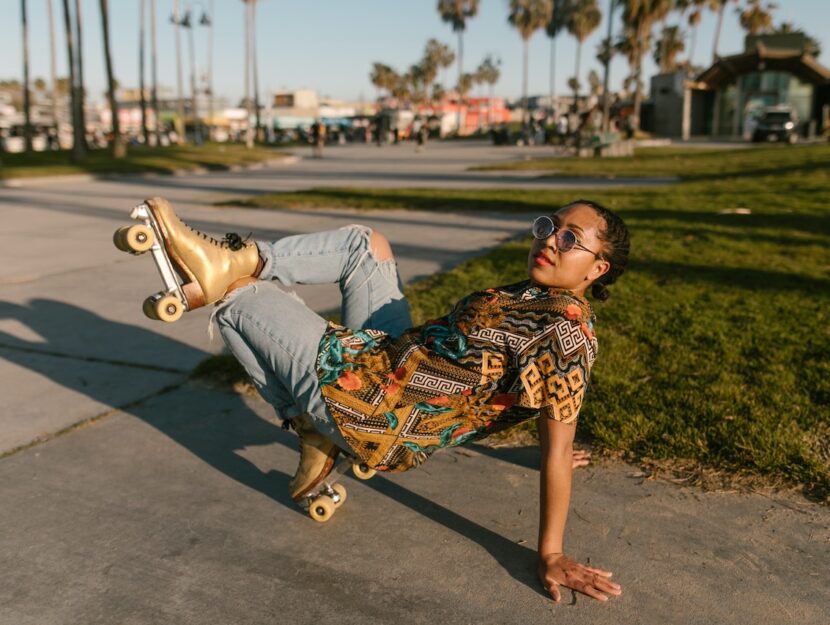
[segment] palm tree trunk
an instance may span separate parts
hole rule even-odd
[[[258,59],[256,37],[256,0],[253,0],[251,11],[251,22],[252,70],[255,112],[256,128],[256,136],[257,140],[261,140],[260,134],[261,130],[260,103],[258,72]]]
[[[575,70],[574,97],[574,106],[577,113],[579,108],[578,103],[578,96],[579,82],[581,59],[581,53],[582,41],[577,38],[577,48],[575,57]]]
[[[245,104],[247,112],[246,137],[246,147],[249,149],[253,148],[253,134],[250,126],[252,113],[251,108],[250,88],[251,78],[251,30],[250,7],[250,0],[245,0],[245,91]]]
[[[85,157],[85,147],[83,122],[79,113],[79,103],[76,76],[76,65],[77,61],[74,50],[74,38],[72,24],[72,17],[70,9],[69,0],[63,0],[64,18],[70,80],[70,86],[71,114],[73,130],[73,138],[72,161],[79,164]]]
[[[719,41],[723,19],[725,4],[726,0],[722,0],[719,8],[716,28],[713,45],[713,52],[712,61],[713,65],[717,60],[718,56],[718,49]]]
[[[60,147],[57,96],[56,71],[56,56],[54,16],[52,0],[47,0],[47,7],[50,37],[50,64],[51,96],[51,110],[55,134],[54,136],[57,146]]]
[[[114,159],[123,159],[126,155],[126,146],[121,135],[118,105],[115,94],[115,82],[110,48],[109,37],[108,0],[100,0],[99,4],[100,8],[102,27],[104,53],[108,87],[107,92],[111,113],[112,139],[110,143],[111,152]]]
[[[694,56],[696,44],[697,36],[697,31],[698,27],[694,26],[692,29],[690,41],[690,49],[688,59],[689,64],[692,65],[694,64]]]
[[[463,30],[458,30],[458,85],[460,88],[463,74]],[[457,131],[460,136],[461,133],[462,118],[461,113],[461,98],[459,92],[459,97],[457,115]]]
[[[210,0],[210,14],[212,22],[208,34],[208,87],[209,91],[208,96],[209,113],[208,118],[208,140],[212,140],[214,136],[212,125],[214,121],[214,100],[213,77],[213,37],[216,18],[214,6],[214,0]]]
[[[184,105],[182,67],[181,56],[181,28],[178,23],[180,19],[179,5],[179,1],[175,0],[174,5],[175,33],[175,39],[177,70],[177,115],[176,128],[179,143],[186,143],[185,109]]]
[[[555,117],[556,110],[555,101],[555,80],[556,58],[556,38],[551,36],[550,65],[550,81],[549,92],[551,111],[552,116]]]
[[[523,133],[527,134],[529,117],[527,89],[528,81],[528,40],[523,38],[523,66],[522,89],[522,100],[523,104],[522,123]]]
[[[32,151],[32,139],[31,108],[29,82],[29,65],[28,42],[27,5],[26,0],[21,0],[22,39],[23,53],[23,97],[24,119],[24,150],[28,153]]]
[[[150,0],[151,16],[150,22],[151,30],[151,77],[152,83],[151,92],[152,108],[153,106],[156,140],[156,146],[161,146],[161,131],[160,112],[158,98],[157,55],[156,26],[156,0]]]
[[[86,133],[85,100],[85,85],[83,71],[83,53],[82,30],[82,17],[80,0],[75,0],[76,36],[76,44],[77,70],[76,74],[78,79],[77,89],[78,89],[77,103],[81,132],[81,140],[85,149],[87,148]]]
[[[635,85],[634,107],[632,128],[636,131],[640,129],[640,121],[642,98],[641,82],[642,62],[644,39],[644,35],[642,27],[638,29],[638,39],[636,56]]]
[[[146,0],[139,0],[140,10],[140,14],[139,19],[140,23],[139,28],[139,84],[142,134],[145,146],[149,146],[149,133],[146,112],[147,106],[145,94],[145,12]]]

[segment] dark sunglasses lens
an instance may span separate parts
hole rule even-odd
[[[546,216],[542,216],[535,219],[532,226],[532,233],[535,238],[540,239],[547,239],[552,234],[554,227],[552,220]]]
[[[559,235],[558,240],[559,247],[562,252],[567,252],[574,248],[577,242],[575,234],[569,230],[562,230]]]

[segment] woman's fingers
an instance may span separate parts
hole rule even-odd
[[[559,589],[559,585],[555,582],[550,584],[548,589],[550,593],[553,600],[558,603],[561,599],[561,594]]]
[[[585,570],[603,577],[610,578],[613,574],[612,572],[599,569],[591,567],[585,567],[584,566]]]

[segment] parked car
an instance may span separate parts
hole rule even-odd
[[[795,143],[798,139],[798,119],[796,113],[788,107],[770,107],[765,109],[757,121],[757,124],[753,132],[752,137],[753,141],[785,141],[789,143]]]

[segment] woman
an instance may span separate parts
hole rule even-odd
[[[621,218],[598,204],[581,199],[533,222],[534,240],[528,254],[527,281],[473,293],[458,302],[447,315],[413,328],[390,245],[380,233],[355,225],[332,231],[287,237],[273,243],[249,243],[230,233],[221,242],[194,231],[181,222],[163,199],[147,200],[163,235],[166,250],[188,282],[184,287],[189,309],[218,301],[214,317],[227,345],[280,418],[296,430],[300,438],[300,464],[289,486],[293,499],[302,503],[331,470],[341,450],[377,470],[402,471],[421,464],[436,450],[483,437],[528,419],[536,418],[542,448],[538,577],[556,602],[562,597],[558,586],[567,586],[602,601],[622,591],[609,572],[579,564],[564,554],[563,537],[569,505],[572,469],[579,461],[572,452],[575,425],[597,349],[592,310],[584,295],[589,286],[597,299],[608,299],[607,287],[624,272],[629,252],[629,234]],[[328,323],[294,296],[279,289],[272,281],[288,284],[333,282],[339,284],[342,296],[341,325]]]

